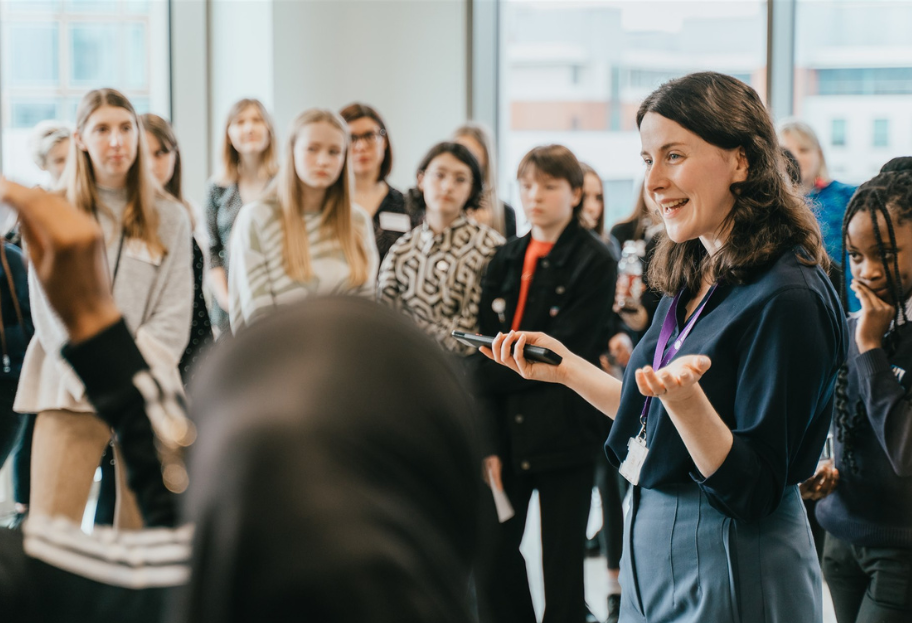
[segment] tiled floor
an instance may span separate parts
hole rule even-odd
[[[521,549],[527,563],[527,571],[529,575],[534,606],[540,621],[544,607],[544,601],[541,565],[540,529],[540,519],[537,494],[533,494],[529,510],[526,529]],[[604,558],[589,558],[586,562],[585,570],[586,580],[586,598],[592,613],[602,620],[607,616],[607,607],[606,562]],[[824,585],[824,623],[836,623],[831,601],[826,585]],[[601,513],[596,496],[595,496],[590,523],[590,532],[594,532],[601,523],[599,518]]]

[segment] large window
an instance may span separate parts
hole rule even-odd
[[[648,93],[665,81],[694,71],[713,70],[728,73],[752,85],[765,98],[766,89],[767,6],[765,1],[691,2],[642,0],[570,2],[530,0],[501,0],[499,140],[503,191],[519,209],[515,180],[515,170],[524,153],[534,146],[549,143],[563,143],[599,172],[604,181],[607,207],[606,222],[611,224],[631,212],[635,193],[644,172],[635,120],[636,109]]]
[[[912,0],[796,0],[795,47],[795,115],[808,122],[820,135],[831,176],[847,183],[860,183],[875,174],[886,160],[894,156],[912,154]],[[842,132],[837,134],[837,120],[841,120]],[[831,128],[833,133],[832,140],[826,141]]]
[[[0,33],[2,65],[0,92],[3,173],[26,183],[44,183],[47,177],[32,162],[29,146],[30,129],[41,120],[54,119],[74,123],[77,104],[85,91],[100,87],[114,87],[125,93],[140,113],[154,112],[170,118],[169,4],[167,0],[2,0],[0,4]]]

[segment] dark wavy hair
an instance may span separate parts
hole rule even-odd
[[[892,254],[892,263],[887,253],[887,241],[891,250],[896,248],[895,226],[912,220],[912,158],[896,158],[885,165],[879,174],[859,187],[848,204],[842,226],[842,257],[846,257],[847,232],[851,222],[860,212],[869,215],[881,260],[885,270],[888,288],[895,304],[894,326],[884,339],[884,348],[890,356],[897,346],[897,329],[902,318],[903,323],[908,323],[903,299],[905,290],[910,284],[902,284],[896,253]],[[859,400],[853,405],[849,404],[847,393],[848,373],[847,365],[843,365],[838,374],[835,393],[836,423],[837,438],[843,445],[842,464],[839,469],[847,469],[852,473],[857,473],[858,469],[855,453],[855,444],[860,424],[867,416],[863,401]],[[843,272],[840,289],[843,306],[847,309],[847,267]],[[886,241],[877,216],[882,217],[886,226]]]
[[[358,119],[365,118],[369,118],[379,125],[385,144],[384,155],[379,172],[377,182],[384,181],[389,175],[391,171],[393,163],[393,156],[389,134],[384,122],[379,113],[372,107],[363,103],[355,102],[343,108],[340,112],[340,116],[349,124]]]
[[[451,141],[444,141],[433,146],[422,159],[417,168],[416,174],[423,174],[434,159],[443,154],[450,154],[470,168],[472,175],[472,187],[469,197],[463,207],[463,211],[478,209],[482,198],[484,180],[480,166],[477,160],[465,146]],[[423,215],[426,211],[426,205],[423,192],[416,186],[408,191],[406,200],[409,212]]]
[[[730,185],[736,201],[721,225],[724,229],[730,227],[730,235],[719,251],[710,257],[698,239],[676,243],[666,236],[661,237],[649,269],[649,280],[652,286],[672,296],[683,287],[693,292],[699,291],[705,275],[732,284],[747,283],[786,252],[797,248],[803,250],[796,255],[803,264],[828,268],[829,262],[823,249],[821,233],[814,215],[788,179],[785,163],[773,124],[760,98],[750,86],[730,76],[714,72],[702,72],[688,75],[665,83],[647,97],[638,110],[637,123],[639,128],[646,113],[655,113],[677,123],[710,144],[725,150],[743,149],[749,167],[746,180]]]

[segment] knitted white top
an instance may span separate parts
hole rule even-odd
[[[193,280],[190,224],[186,209],[176,202],[162,198],[156,200],[155,207],[159,216],[158,234],[167,253],[156,258],[140,240],[122,238],[121,222],[126,205],[126,192],[99,188],[99,198],[105,209],[99,209],[97,215],[105,236],[109,269],[117,274],[112,283],[115,301],[148,364],[166,378],[178,374],[177,366],[188,342],[192,314]],[[82,383],[60,354],[60,350],[67,340],[66,330],[46,298],[43,288],[30,267],[29,274],[29,292],[35,334],[27,350],[13,410],[22,413],[37,413],[49,410],[66,410],[80,412],[95,412],[87,400]]]
[[[349,281],[350,267],[338,242],[322,224],[323,214],[319,212],[305,213],[303,218],[306,224],[313,277],[307,282],[296,281],[287,274],[284,263],[284,233],[281,209],[273,203],[256,202],[242,207],[235,222],[230,244],[229,284],[230,320],[232,331],[236,333],[242,327],[271,312],[275,307],[314,295],[353,294],[373,298],[375,291],[375,276],[378,270],[379,258],[370,217],[361,207],[353,205],[352,224],[368,255],[368,280],[360,286],[352,287]]]

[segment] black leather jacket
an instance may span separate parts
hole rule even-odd
[[[528,381],[506,368],[479,355],[471,356],[470,368],[495,420],[495,452],[518,473],[532,473],[580,465],[593,461],[607,436],[608,422],[606,417],[571,390],[560,385]],[[598,365],[598,356],[606,348],[611,322],[617,267],[609,248],[594,235],[573,220],[562,233],[549,255],[539,260],[528,294],[520,329],[544,332],[559,340],[573,352]],[[492,335],[510,330],[519,295],[524,258],[531,234],[507,242],[491,260],[482,283],[482,294],[479,310],[479,325],[482,335]],[[503,299],[505,310],[499,316],[494,309],[494,301]]]

